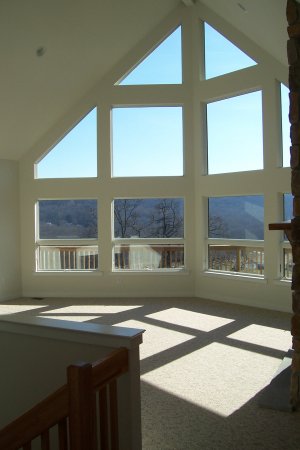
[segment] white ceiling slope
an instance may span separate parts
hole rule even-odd
[[[1,59],[0,82],[0,158],[17,160],[47,131],[107,72],[139,41],[143,38],[175,8],[181,4],[180,0],[0,0],[0,55]],[[281,62],[286,64],[286,36],[285,0],[200,0],[205,4],[247,35]],[[40,47],[45,49],[44,56],[38,57],[36,53]]]

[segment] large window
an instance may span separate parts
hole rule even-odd
[[[135,107],[125,108],[113,108],[112,113],[113,145],[112,164],[114,177],[134,177],[157,176],[183,176],[183,150],[182,107]]]
[[[207,129],[208,151],[208,174],[216,174],[232,172],[256,170],[263,168],[263,149],[262,126],[262,114],[261,91],[238,96],[214,102],[207,105]]]
[[[46,271],[60,271],[93,270],[98,269],[98,236],[97,213],[97,201],[93,199],[75,200],[67,199],[69,200],[38,200],[36,207],[36,252],[37,270]]]
[[[89,106],[84,116],[79,114],[73,123],[67,115],[61,124],[68,124],[47,148],[49,133],[41,139],[42,147],[39,156],[34,149],[30,157],[35,169],[35,182],[26,192],[29,206],[32,192],[37,196],[35,242],[36,270],[46,272],[86,272],[80,279],[90,278],[89,272],[103,270],[103,277],[93,277],[102,286],[116,286],[114,279],[125,276],[134,279],[134,271],[142,287],[148,272],[167,275],[187,270],[190,261],[194,261],[191,282],[203,267],[217,278],[229,275],[263,277],[265,269],[264,228],[264,194],[274,204],[266,208],[265,224],[272,221],[274,212],[279,210],[276,180],[279,176],[281,193],[289,191],[286,169],[276,167],[270,152],[279,152],[281,143],[280,122],[281,115],[283,168],[289,165],[289,153],[288,88],[278,81],[272,83],[276,89],[266,90],[265,78],[272,80],[272,60],[266,69],[254,47],[228,27],[232,41],[197,15],[196,22],[188,20],[185,12],[182,22],[169,20],[135,48],[105,83],[105,94],[101,88],[93,105],[91,96],[82,102]],[[290,279],[292,266],[290,243],[281,234],[273,250],[268,246],[269,275],[276,270],[275,276]],[[284,194],[284,220],[291,217],[291,195]],[[189,208],[185,223],[185,199],[192,205],[207,197],[208,217],[205,200],[193,211]],[[101,205],[101,245],[99,249],[99,209],[97,198],[103,198]],[[188,26],[192,23],[198,23],[198,34]],[[207,225],[207,233],[197,236],[203,229],[203,219]],[[272,105],[277,107],[273,115],[267,112]],[[21,181],[29,179],[26,169]],[[107,268],[113,272],[113,277],[107,277]],[[264,159],[269,166],[264,171]],[[218,25],[211,15],[212,24]],[[264,120],[263,113],[268,115],[268,120]],[[264,156],[263,142],[267,145]],[[201,36],[202,42],[194,42]]]
[[[233,272],[261,276],[264,272],[264,250],[263,246],[264,232],[264,205],[263,196],[233,196],[231,197],[212,197],[208,199],[208,269],[224,272]]]
[[[113,252],[113,260],[114,270],[135,270],[139,271],[180,269],[184,269],[184,202],[182,198],[148,198],[146,199],[115,199],[113,206],[114,219],[113,236],[114,241]]]

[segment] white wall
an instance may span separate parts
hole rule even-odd
[[[4,300],[12,298],[19,297],[21,293],[20,251],[20,247],[19,226],[20,222],[19,207],[19,166],[17,162],[5,160],[0,160],[0,251],[0,300]]]
[[[282,193],[290,191],[290,171],[280,167],[280,131],[279,82],[287,83],[287,69],[201,4],[188,8],[179,8],[129,55],[90,92],[58,123],[34,147],[21,162],[22,273],[24,296],[153,296],[195,296],[290,311],[290,283],[281,281],[279,271],[281,233],[268,231],[268,223],[281,220],[280,199]],[[185,260],[187,269],[185,273],[169,274],[142,273],[118,274],[111,271],[112,246],[111,241],[111,201],[117,196],[134,197],[180,196],[185,198]],[[112,105],[184,105],[184,131],[185,173],[183,177],[128,179],[114,179],[110,177],[110,115]],[[34,204],[40,198],[98,198],[100,206],[99,226],[100,259],[101,269],[100,273],[74,274],[55,274],[35,273]],[[237,276],[219,276],[207,273],[207,213],[206,202],[208,196],[246,195],[263,194],[265,199],[265,280],[255,280]],[[253,90],[262,90],[264,121],[264,170],[243,173],[207,176],[205,172],[204,104],[211,101]],[[34,180],[34,163],[81,117],[95,106],[99,108],[99,178],[87,180]],[[115,82],[151,48],[180,23],[183,27],[183,84],[174,86],[114,86]],[[201,80],[201,45],[200,18],[208,22],[230,38],[258,62],[257,66],[210,80]]]

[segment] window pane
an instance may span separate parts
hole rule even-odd
[[[36,165],[37,178],[72,178],[97,177],[97,109],[95,108],[86,116],[50,150],[48,154],[39,161]]]
[[[152,198],[150,199],[116,199],[114,202],[114,238],[184,238],[184,201],[180,198]]]
[[[247,247],[231,245],[209,245],[209,261],[208,268],[211,270],[215,270],[229,272],[233,272],[257,275],[264,275],[264,249],[259,247]]]
[[[205,63],[206,79],[212,78],[218,76],[238,70],[257,64],[242,51],[231,42],[206,23],[205,24]]]
[[[257,170],[263,168],[263,146],[262,123],[262,112],[261,91],[247,94],[215,102],[207,105],[207,122],[208,144],[208,173],[213,174],[243,171]]]
[[[118,84],[123,85],[135,85],[158,84],[182,84],[182,68],[181,45],[181,27],[179,27],[169,36],[132,71]]]
[[[290,248],[285,248],[283,249],[284,267],[284,273],[283,275],[285,279],[291,280],[292,278],[293,262],[292,249]]]
[[[131,108],[113,108],[112,113],[113,137],[113,177],[164,176],[183,176],[183,143],[182,120],[182,107],[133,107]]]
[[[289,110],[289,89],[281,83],[281,114],[282,136],[282,149],[283,167],[290,167],[290,133]]]
[[[151,270],[174,269],[184,269],[184,244],[175,245],[169,244],[159,245],[155,244],[141,245],[132,244],[128,245],[123,244],[114,246],[114,270]]]
[[[209,238],[260,240],[264,240],[264,203],[263,196],[239,196],[235,197],[215,197],[209,198],[209,212],[208,235]]]
[[[87,200],[41,200],[38,202],[39,220],[39,239],[78,239],[97,238],[98,234],[97,227],[97,201],[93,199]]]
[[[44,270],[54,271],[64,270],[62,271],[71,270],[94,270],[98,269],[98,246],[90,246],[72,245],[71,247],[67,246],[39,246],[38,253],[38,270]]]
[[[292,219],[293,217],[293,197],[291,193],[286,193],[283,195],[284,213],[284,221],[287,221]]]

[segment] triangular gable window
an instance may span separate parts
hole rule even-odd
[[[76,178],[97,177],[97,109],[94,108],[61,139],[40,161],[36,163],[36,178]]]
[[[249,57],[231,42],[205,22],[205,67],[206,79],[208,79],[246,68],[254,65],[257,63]]]
[[[181,38],[181,27],[179,27],[171,34],[157,47],[120,82],[117,84],[124,85],[138,85],[161,84],[182,84],[182,61]]]

